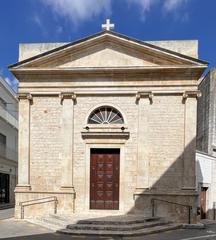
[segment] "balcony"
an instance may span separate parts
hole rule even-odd
[[[1,157],[12,160],[17,161],[18,159],[18,152],[2,144],[0,144],[0,157]]]
[[[8,109],[6,109],[2,106],[0,104],[0,118],[1,118],[11,125],[13,127],[17,129],[18,129],[18,120],[12,115],[6,110]]]

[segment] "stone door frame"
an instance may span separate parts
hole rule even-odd
[[[113,214],[114,212],[119,213],[124,213],[124,195],[125,183],[124,179],[125,159],[125,148],[124,143],[86,143],[85,154],[86,165],[86,169],[85,198],[85,211],[88,212],[110,212],[110,214]],[[120,149],[120,168],[119,193],[119,210],[100,210],[90,209],[90,174],[91,148],[104,148],[102,149],[111,148],[115,148]]]

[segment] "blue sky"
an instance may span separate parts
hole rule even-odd
[[[0,3],[0,68],[0,74],[4,76],[8,82],[15,86],[17,82],[7,69],[7,65],[17,62],[18,56],[18,44],[23,43],[46,42],[69,42],[95,33],[101,31],[101,24],[104,23],[106,18],[110,18],[115,24],[115,31],[136,38],[143,40],[178,40],[199,39],[199,57],[209,62],[211,67],[216,66],[216,0],[112,0],[1,0]]]

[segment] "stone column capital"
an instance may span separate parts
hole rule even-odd
[[[31,94],[29,93],[19,93],[18,92],[17,97],[19,101],[22,100],[29,100],[29,101],[32,105],[33,101],[33,98]]]
[[[200,98],[202,95],[200,90],[196,90],[198,91],[185,91],[183,94],[183,101],[186,101],[188,97],[189,98]]]
[[[72,99],[75,103],[76,99],[76,94],[73,92],[62,92],[61,94],[60,92],[60,96],[59,94],[61,104],[63,104],[64,99]]]
[[[153,97],[154,95],[151,91],[149,92],[137,92],[136,97],[136,102],[138,103],[141,98],[149,98],[149,101],[152,102],[153,101]]]

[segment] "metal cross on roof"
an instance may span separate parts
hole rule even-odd
[[[110,23],[110,19],[106,19],[106,24],[102,24],[102,29],[109,31],[112,29],[114,29],[115,25]]]

